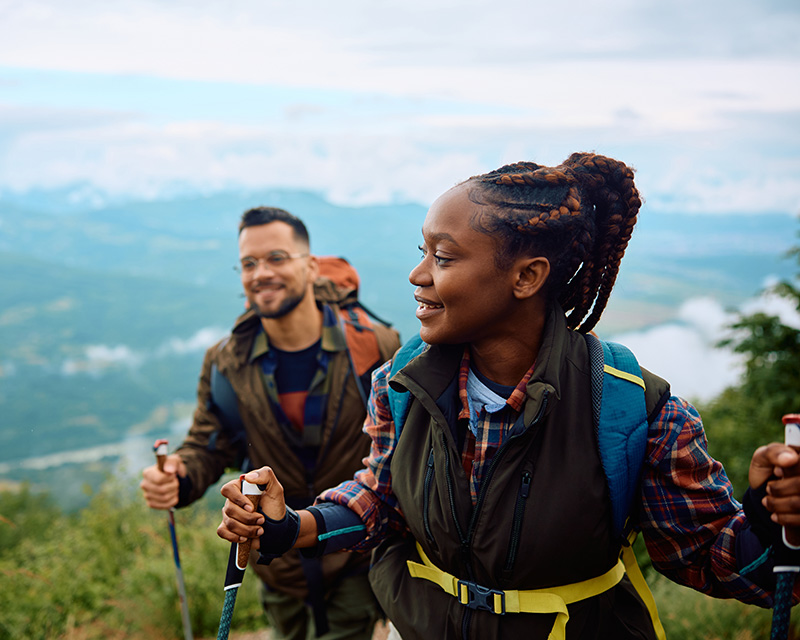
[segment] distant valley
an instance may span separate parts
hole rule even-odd
[[[226,332],[242,307],[239,278],[231,269],[237,257],[236,226],[243,209],[260,204],[279,205],[306,219],[315,253],[345,255],[362,275],[361,299],[375,314],[392,321],[406,338],[418,329],[407,274],[416,262],[425,207],[413,204],[354,208],[336,206],[309,192],[277,190],[180,198],[168,201],[119,203],[88,210],[48,193],[0,198],[0,350],[0,482],[36,481],[41,472],[33,460],[67,451],[95,452],[63,458],[59,471],[66,508],[84,502],[83,482],[97,482],[124,463],[133,467],[150,458],[145,443],[166,434],[177,441],[191,414],[203,350]],[[649,215],[644,211],[624,262],[620,279],[599,331],[607,333],[637,329],[669,320],[683,300],[705,294],[733,307],[758,292],[768,276],[793,276],[793,265],[780,256],[797,241],[798,220],[791,215],[727,216]],[[126,443],[145,450],[143,457],[125,456]],[[58,456],[46,459],[50,465],[60,462]]]

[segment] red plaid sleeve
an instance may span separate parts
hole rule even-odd
[[[740,504],[734,499],[732,486],[721,464],[708,455],[707,443],[701,419],[695,408],[683,400],[673,396],[650,427],[648,445],[641,486],[642,514],[640,523],[646,544],[655,568],[674,581],[715,597],[732,597],[747,603],[770,606],[772,595],[737,572],[735,538],[747,523]]]
[[[354,478],[322,493],[318,500],[337,503],[347,507],[358,515],[366,527],[366,538],[353,548],[361,550],[372,548],[385,537],[389,530],[403,531],[408,529],[391,488],[391,474],[390,465],[396,444],[395,427],[389,407],[388,396],[388,381],[392,362],[387,362],[373,373],[372,390],[367,415],[363,429],[372,439],[370,454],[364,460],[365,468],[357,472]]]

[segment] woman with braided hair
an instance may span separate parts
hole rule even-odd
[[[664,636],[650,597],[629,558],[628,533],[641,530],[654,566],[671,579],[709,594],[769,607],[774,586],[770,535],[781,525],[800,528],[799,456],[791,448],[773,442],[753,454],[744,510],[736,500],[722,466],[708,455],[701,418],[689,403],[669,393],[669,383],[637,365],[630,353],[588,335],[606,306],[641,205],[631,169],[615,159],[578,152],[555,168],[520,162],[462,182],[436,199],[423,224],[422,259],[408,277],[414,286],[421,334],[375,373],[365,431],[373,438],[371,453],[353,480],[322,493],[314,506],[297,513],[285,507],[280,483],[268,466],[249,473],[247,480],[267,486],[256,512],[233,481],[221,489],[227,500],[218,534],[233,543],[253,537],[263,563],[295,547],[312,556],[342,549],[374,549],[370,580],[379,601],[404,640],[428,638],[654,639]]]

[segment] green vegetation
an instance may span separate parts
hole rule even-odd
[[[712,455],[723,463],[728,474],[739,494],[747,487],[747,476],[750,456],[745,454],[770,441],[783,441],[782,415],[800,412],[800,329],[783,324],[779,317],[761,312],[750,315],[742,315],[733,326],[737,333],[735,337],[722,341],[720,346],[731,346],[745,357],[745,375],[738,386],[727,389],[707,407],[701,409]],[[770,289],[771,293],[787,301],[800,312],[800,269],[793,281],[783,280]],[[789,255],[795,257],[800,267],[800,247],[792,250]]]
[[[659,575],[648,579],[655,598],[668,640],[761,640],[770,637],[771,617],[771,610],[746,605],[734,600],[722,600],[709,597],[686,587],[682,587]],[[795,613],[792,617],[790,640],[800,639],[800,614]]]
[[[86,640],[105,638],[161,640],[183,637],[180,611],[166,513],[148,509],[128,488],[111,483],[94,497],[89,507],[74,515],[65,515],[50,499],[27,491],[0,493],[0,639],[52,640],[58,638],[80,638]],[[176,512],[176,522],[193,629],[196,637],[215,637],[224,596],[222,590],[229,547],[215,533],[220,513],[207,503]],[[258,599],[258,580],[247,574],[236,603],[234,630],[261,628],[266,625]]]
[[[148,422],[159,406],[171,411],[176,402],[192,403],[204,350],[171,348],[171,339],[187,340],[205,327],[216,327],[220,334],[229,328],[242,304],[236,289],[225,292],[187,284],[116,274],[96,274],[0,253],[0,271],[16,275],[0,280],[0,367],[0,463],[121,441],[139,426]],[[108,354],[91,361],[86,350],[101,344]],[[152,424],[149,433],[163,434],[168,424]],[[232,286],[236,284],[235,274],[231,273]]]
[[[641,534],[634,543],[637,561],[653,594],[668,640],[759,640],[770,636],[772,610],[749,605],[730,599],[724,600],[710,597],[694,590],[677,584],[660,574],[653,568]],[[800,639],[800,611],[792,616],[792,640]]]
[[[51,499],[26,490],[0,494],[0,640],[24,638],[28,640],[82,639],[167,640],[183,637],[166,514],[148,509],[130,487],[110,482],[81,513],[65,515]],[[215,638],[224,596],[222,588],[229,546],[214,533],[219,522],[218,498],[210,495],[203,502],[175,514],[193,630],[196,638]],[[645,568],[669,639],[679,640],[754,640],[767,637],[772,613],[734,601],[714,599],[677,585]],[[267,626],[258,601],[257,579],[249,572],[238,595],[232,631],[253,630]],[[794,621],[795,637],[800,638],[800,622]]]

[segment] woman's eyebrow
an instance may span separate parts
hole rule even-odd
[[[428,239],[432,242],[436,242],[447,241],[457,246],[460,246],[458,242],[448,233],[444,232],[440,232],[436,233],[432,233],[428,235]]]

